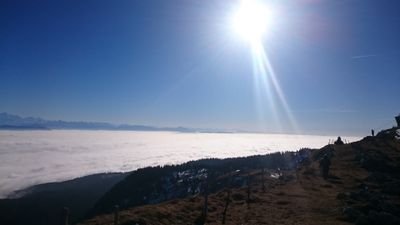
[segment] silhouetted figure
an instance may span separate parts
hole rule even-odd
[[[336,145],[343,145],[344,143],[339,135],[338,139],[333,143]]]
[[[327,179],[328,178],[329,170],[331,164],[330,157],[329,159],[328,155],[324,155],[324,156],[320,161],[320,167],[322,171],[322,175],[324,179]]]
[[[395,117],[395,119],[397,123],[397,127],[399,127],[400,129],[400,113],[399,115]]]
[[[371,133],[373,137],[375,133],[373,128],[372,130],[371,128]]]

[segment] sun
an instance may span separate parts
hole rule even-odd
[[[262,38],[268,30],[271,23],[271,13],[269,9],[263,3],[258,0],[242,0],[237,8],[233,14],[232,21],[232,27],[235,32],[242,38],[252,44],[255,44],[255,42],[260,42]]]

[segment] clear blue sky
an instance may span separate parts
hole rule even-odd
[[[26,116],[34,116],[51,119],[97,121],[164,126],[178,126],[280,132],[290,132],[294,131],[275,93],[270,96],[259,95],[255,89],[255,80],[252,74],[252,60],[250,48],[230,30],[227,19],[237,3],[233,1],[146,0],[116,1],[93,0],[89,1],[34,1],[2,0],[0,7],[0,111]],[[380,129],[394,125],[394,118],[400,111],[400,0],[345,0],[337,1],[317,0],[277,1],[265,1],[279,11],[273,22],[273,26],[264,41],[264,45],[280,85],[300,132],[322,134],[368,134],[371,128]],[[271,115],[273,111],[277,112],[278,118]],[[274,109],[269,102],[276,102]]]

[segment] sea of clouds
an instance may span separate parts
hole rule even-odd
[[[304,147],[319,148],[327,144],[329,140],[333,140],[336,137],[303,135],[263,134],[233,133],[186,133],[164,132],[114,131],[52,130],[50,131],[0,131],[0,198],[4,198],[13,192],[34,185],[49,182],[68,180],[86,175],[105,172],[125,172],[148,166],[172,164],[177,164],[192,160],[204,158],[222,158],[263,154],[279,151],[294,151]],[[359,137],[345,137],[349,141],[359,140]]]

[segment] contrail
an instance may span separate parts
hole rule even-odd
[[[376,54],[367,54],[365,55],[360,55],[350,57],[353,59],[358,59],[367,58],[379,56]]]

